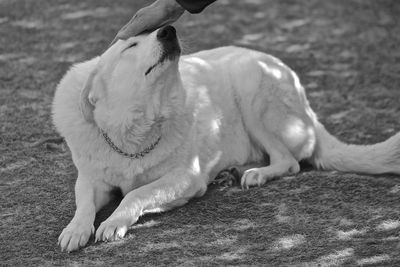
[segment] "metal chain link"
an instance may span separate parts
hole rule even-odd
[[[100,130],[100,131],[108,145],[116,152],[121,155],[128,158],[137,159],[142,158],[147,154],[151,152],[159,142],[161,138],[161,135],[156,141],[156,142],[151,145],[143,150],[143,151],[136,153],[128,153],[122,150],[114,144],[108,135],[101,129]]]

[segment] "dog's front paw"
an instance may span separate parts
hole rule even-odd
[[[103,222],[102,222],[98,229],[97,228],[95,242],[100,241],[113,241],[118,240],[124,237],[128,229],[128,227],[132,224],[129,222],[130,221],[123,218],[113,218],[113,216],[112,216]]]
[[[75,222],[71,221],[69,225],[63,230],[58,239],[58,243],[62,251],[70,252],[76,250],[85,245],[88,241],[90,237],[94,232],[94,226],[90,224],[86,223]]]

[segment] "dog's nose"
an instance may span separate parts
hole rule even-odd
[[[172,26],[168,25],[158,30],[157,35],[157,39],[160,41],[170,41],[176,39],[176,29]]]

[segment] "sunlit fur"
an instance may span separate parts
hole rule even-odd
[[[96,212],[109,201],[109,193],[114,188],[120,188],[125,197],[115,212],[96,230],[96,240],[113,240],[124,236],[129,226],[135,223],[139,216],[147,212],[163,211],[186,203],[191,197],[203,195],[208,185],[222,169],[239,165],[243,171],[241,183],[244,188],[263,184],[272,178],[299,172],[299,160],[307,159],[318,168],[365,173],[400,173],[400,134],[383,143],[372,146],[357,146],[343,144],[325,130],[310,107],[297,75],[278,59],[260,52],[234,47],[224,47],[185,56],[164,62],[156,67],[146,76],[146,70],[160,58],[162,48],[154,33],[119,41],[99,57],[72,67],[61,81],[55,95],[53,107],[54,124],[69,146],[78,174],[75,190],[77,210],[73,219],[60,235],[59,244],[63,250],[71,251],[85,245],[93,231],[93,223]],[[103,129],[117,146],[130,153],[142,151],[161,136],[161,140],[154,150],[141,159],[126,159],[111,149],[100,134],[99,128]],[[135,41],[137,46],[128,48]],[[265,160],[269,154],[269,166]]]

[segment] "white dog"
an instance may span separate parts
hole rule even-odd
[[[236,47],[224,47],[180,57],[180,47],[173,26],[167,26],[153,33],[119,41],[99,57],[75,66],[67,73],[58,86],[53,105],[54,124],[66,141],[71,151],[73,160],[78,170],[75,192],[76,198],[76,214],[60,235],[59,242],[62,250],[73,251],[85,245],[94,231],[93,224],[96,212],[110,200],[110,191],[114,188],[120,188],[125,197],[112,215],[100,225],[96,232],[96,240],[110,241],[123,237],[129,228],[142,215],[149,212],[161,212],[184,204],[193,197],[202,196],[219,171],[235,167],[241,172],[241,187],[262,185],[272,178],[299,172],[299,160],[306,159],[319,169],[376,174],[381,173],[400,173],[400,133],[384,142],[370,146],[345,145],[329,134],[318,121],[306,98],[304,90],[295,73],[278,59],[263,53]]]

